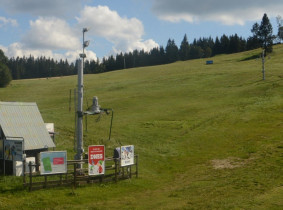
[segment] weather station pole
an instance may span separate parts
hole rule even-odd
[[[78,60],[78,93],[77,101],[78,99],[77,108],[77,116],[76,135],[76,146],[77,144],[76,151],[75,160],[83,160],[83,155],[84,151],[83,144],[83,114],[84,116],[83,107],[83,80],[84,62],[84,58],[86,58],[86,54],[84,52],[84,48],[88,46],[89,45],[89,41],[85,41],[84,38],[84,33],[88,31],[88,29],[87,28],[83,28],[83,53],[79,55],[81,59]],[[83,169],[83,164],[81,163],[77,165],[79,169]]]

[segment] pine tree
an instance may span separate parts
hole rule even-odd
[[[213,47],[213,55],[216,55],[221,53],[221,44],[219,40],[218,35],[215,40],[215,43]]]
[[[182,61],[188,60],[189,58],[189,50],[190,50],[188,41],[187,36],[185,33],[182,43],[181,41],[181,43],[179,51],[179,56]]]
[[[272,52],[273,40],[274,38],[272,34],[273,31],[272,26],[266,13],[265,13],[262,19],[261,23],[259,27],[258,34],[260,41],[262,45],[262,48],[265,49],[266,52]]]
[[[252,28],[251,31],[253,35],[252,36],[248,38],[247,43],[247,49],[249,50],[256,49],[262,46],[259,36],[259,24],[257,23],[255,23]]]
[[[221,53],[229,53],[229,47],[230,41],[228,37],[227,37],[224,33],[220,39],[221,47]]]
[[[170,38],[167,43],[166,49],[164,50],[166,50],[166,54],[167,62],[170,63],[174,62],[178,60],[178,52],[179,52],[178,48],[175,43],[174,39],[171,40]]]

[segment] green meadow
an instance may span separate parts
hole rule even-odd
[[[30,192],[22,187],[22,177],[0,177],[0,209],[177,209],[283,209],[283,203],[283,58],[283,44],[274,46],[274,52],[265,60],[266,80],[262,80],[262,60],[256,57],[261,53],[261,49],[230,55],[221,55],[213,57],[214,65],[205,65],[205,59],[200,59],[150,67],[129,69],[93,75],[84,75],[84,109],[91,105],[93,96],[98,96],[101,107],[114,109],[114,116],[111,140],[108,140],[111,115],[87,116],[87,131],[84,123],[84,146],[86,151],[88,145],[102,144],[106,145],[106,156],[112,156],[114,148],[121,145],[135,144],[135,153],[139,155],[139,177],[113,183],[87,185],[76,188],[69,187],[41,190]],[[0,89],[0,101],[36,102],[45,122],[55,124],[56,138],[56,150],[67,150],[69,160],[74,158],[74,134],[75,120],[73,91],[77,84],[77,76],[55,78],[13,81],[7,88]],[[70,89],[72,92],[70,101]]]

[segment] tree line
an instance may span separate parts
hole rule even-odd
[[[266,14],[264,14],[261,23],[255,23],[251,30],[252,35],[246,39],[235,34],[228,36],[224,34],[221,37],[211,38],[212,37],[195,39],[190,44],[186,33],[179,47],[177,45],[174,39],[169,39],[165,47],[162,46],[154,48],[148,52],[141,50],[134,50],[133,52],[121,53],[107,57],[105,57],[100,61],[90,60],[86,60],[84,66],[84,73],[89,74],[93,74],[129,68],[166,64],[178,61],[184,61],[192,59],[205,58],[209,58],[219,54],[231,54],[262,47],[267,53],[272,52],[273,41],[276,36],[272,34],[272,26]],[[31,55],[27,57],[8,58],[3,55],[2,63],[8,66],[13,79],[19,79],[36,78],[51,77],[73,75],[77,74],[77,61],[74,63],[70,63],[66,60],[57,61],[51,58],[41,57],[35,58]],[[282,21],[281,17],[277,17],[278,27],[278,33],[277,38],[283,40],[282,33],[280,33],[280,28],[282,28]]]

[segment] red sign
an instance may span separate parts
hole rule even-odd
[[[89,175],[97,175],[104,174],[105,168],[105,150],[104,145],[100,145],[96,146],[89,146],[88,148],[89,170]]]
[[[53,165],[57,165],[64,164],[64,158],[62,157],[56,157],[58,158],[53,158]]]

